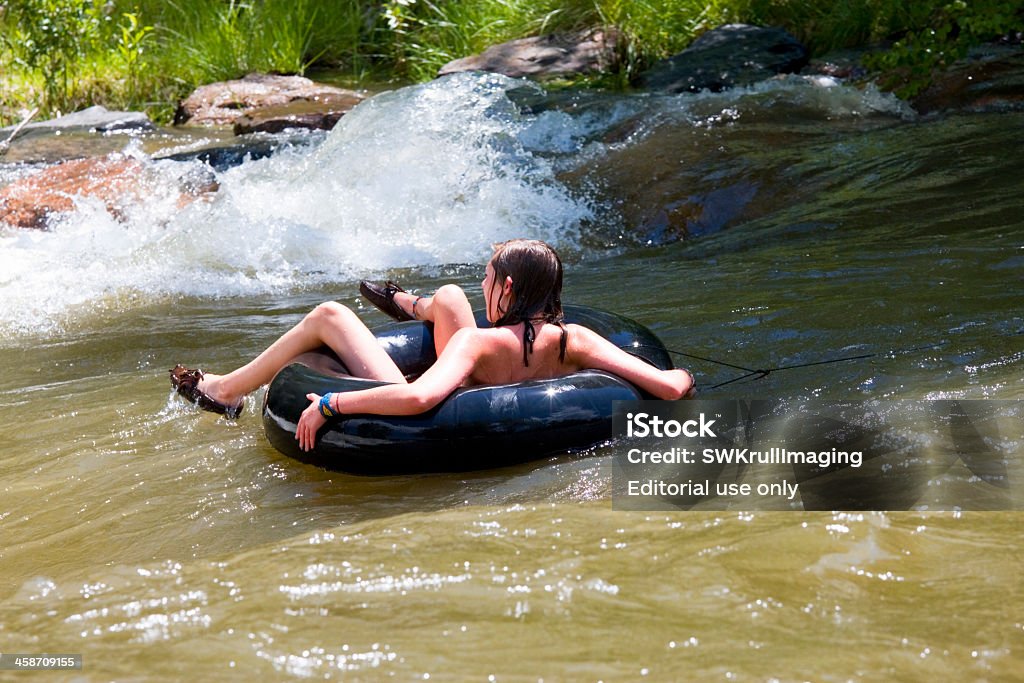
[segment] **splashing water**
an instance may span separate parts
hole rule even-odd
[[[144,199],[125,203],[122,221],[109,216],[99,201],[80,199],[76,211],[54,222],[47,232],[12,230],[0,231],[0,328],[10,332],[51,332],[90,312],[131,309],[143,302],[167,296],[238,296],[309,287],[391,267],[479,262],[486,258],[492,243],[517,236],[537,237],[566,248],[576,244],[579,224],[591,211],[585,199],[576,197],[556,179],[551,165],[518,140],[536,118],[520,114],[505,93],[519,81],[491,75],[462,75],[383,94],[365,102],[344,118],[323,143],[288,148],[271,158],[249,161],[217,176],[221,187],[214,199],[181,208],[177,205],[177,182],[183,162],[159,161],[152,179],[145,180]]]
[[[664,173],[645,166],[624,176],[625,187],[600,198],[601,190],[623,165],[616,152],[633,148],[649,163],[643,141],[657,149],[689,147],[691,159],[714,159],[721,144],[700,131],[776,121],[855,121],[867,116],[908,119],[913,114],[894,97],[843,86],[828,78],[790,77],[724,93],[683,94],[674,96],[585,94],[551,96],[535,85],[495,74],[460,74],[378,95],[355,107],[329,135],[311,134],[307,141],[284,146],[271,157],[248,161],[216,175],[220,189],[210,199],[179,206],[180,179],[210,172],[202,163],[148,159],[134,142],[125,153],[146,163],[138,197],[123,197],[115,219],[97,199],[79,198],[76,210],[53,221],[46,232],[0,228],[0,330],[10,335],[57,333],[72,323],[177,297],[235,297],[304,291],[394,268],[484,262],[493,243],[514,237],[542,238],[563,250],[588,250],[594,238],[605,247],[630,237],[632,219],[621,203],[641,208],[664,201],[649,176]],[[684,196],[703,180],[673,171],[660,182]],[[731,171],[719,159],[707,180],[717,187]],[[652,196],[622,196],[626,188],[655,188]],[[8,181],[25,170],[10,166],[3,171]]]

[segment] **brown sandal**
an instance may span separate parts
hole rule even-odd
[[[179,364],[169,371],[171,384],[180,395],[205,410],[224,415],[229,418],[234,419],[240,415],[245,402],[241,402],[234,406],[230,406],[214,399],[204,392],[198,389],[198,383],[205,376],[201,369],[190,369]]]
[[[374,306],[397,321],[406,321],[415,320],[414,316],[406,312],[394,299],[396,292],[407,292],[395,282],[388,280],[383,286],[365,280],[360,282],[360,293]]]

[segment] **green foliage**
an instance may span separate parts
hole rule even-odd
[[[164,38],[166,47],[174,46],[175,56],[185,68],[181,75],[191,79],[210,80],[234,78],[253,71],[301,73],[320,55],[310,54],[314,32],[322,4],[311,0],[265,0],[261,2],[244,2],[230,0],[226,2],[169,2],[170,10],[165,12],[167,23]]]
[[[997,37],[1020,25],[1023,5],[1020,0],[954,0],[935,7],[921,28],[908,31],[886,51],[869,56],[866,61],[869,67],[881,71],[881,85],[903,97],[912,97],[928,87],[936,69],[944,68],[964,57],[971,46]]]
[[[604,25],[619,27],[625,39],[622,70],[620,74],[619,85],[626,85],[641,71],[655,61],[672,55],[682,50],[700,34],[719,25],[744,20],[735,7],[736,3],[720,0],[596,0],[597,15]]]
[[[521,37],[559,31],[569,31],[601,26],[618,28],[625,38],[623,68],[619,84],[624,84],[638,70],[650,62],[684,48],[696,35],[716,25],[741,18],[730,7],[736,3],[723,0],[390,0],[383,5],[381,32],[389,33],[390,53],[397,66],[415,80],[432,79],[440,67],[451,60],[481,51],[490,45]]]
[[[6,36],[8,47],[13,48],[14,62],[32,71],[44,74],[44,106],[49,109],[67,108],[70,97],[69,82],[72,70],[85,54],[97,34],[101,15],[89,0],[23,0],[10,8],[14,20],[11,35]]]
[[[377,27],[378,39],[394,62],[397,70],[415,80],[425,80],[434,77],[441,66],[451,60],[481,51],[490,45],[533,33],[533,29],[545,26],[549,13],[545,0],[534,2],[527,0],[477,0],[473,2],[461,2],[457,0],[391,0],[383,5],[382,17],[384,25]]]
[[[340,0],[329,2],[314,0],[184,0],[164,3],[158,10],[163,50],[167,59],[166,67],[180,79],[196,83],[239,77],[253,71],[301,74],[315,62],[354,63],[364,42],[365,8],[358,0]]]
[[[17,82],[16,91],[5,97],[5,104],[38,105],[45,115],[52,116],[94,103],[113,100],[127,107],[136,104],[141,90],[140,76],[145,70],[144,47],[154,28],[141,23],[137,14],[129,12],[117,13],[113,4],[84,0],[23,0],[0,6],[3,11],[0,27],[0,62],[9,65],[4,75]],[[9,121],[14,117],[12,112],[0,110],[0,118]]]
[[[144,44],[154,30],[152,26],[140,25],[137,15],[130,13],[124,13],[119,27],[119,33],[116,45],[117,52],[122,61],[127,72],[128,86],[128,96],[131,101],[136,101],[139,71],[145,64],[141,61]]]
[[[843,2],[816,2],[812,0],[741,0],[735,7],[748,23],[784,27],[805,44],[817,56],[836,49],[858,47],[882,39],[912,26],[920,26],[929,16],[935,0],[847,0]]]
[[[18,118],[15,109],[39,105],[44,116],[97,102],[113,108],[146,108],[158,118],[167,118],[177,102],[199,84],[239,77],[254,71],[302,74],[312,66],[340,69],[357,76],[367,73],[416,80],[430,79],[447,62],[507,40],[550,32],[615,26],[623,35],[621,71],[584,81],[606,87],[623,87],[652,62],[680,51],[701,33],[723,23],[742,22],[785,27],[817,54],[893,39],[892,49],[872,56],[869,64],[882,72],[885,84],[907,97],[926,86],[933,72],[963,55],[967,47],[1021,25],[1023,0],[656,0],[13,0],[0,2],[0,123]]]

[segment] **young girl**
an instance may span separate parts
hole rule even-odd
[[[417,319],[433,323],[437,361],[415,381],[409,383],[366,326],[351,310],[335,301],[321,304],[250,363],[222,376],[177,366],[171,372],[171,381],[179,393],[206,409],[238,416],[244,396],[266,383],[295,356],[326,344],[338,355],[353,376],[386,381],[392,384],[351,392],[306,395],[310,402],[299,420],[296,436],[303,451],[313,448],[317,432],[329,417],[339,414],[411,415],[432,409],[459,386],[509,383],[562,376],[582,369],[600,369],[621,377],[657,398],[676,400],[689,394],[694,387],[693,376],[685,369],[661,370],[622,350],[585,326],[563,324],[561,297],[563,270],[559,257],[549,245],[537,240],[516,239],[497,245],[482,282],[487,319],[494,327],[477,329],[469,300],[457,285],[444,285],[431,297],[416,297],[392,285],[382,288],[363,282],[362,291],[383,310],[398,319]]]

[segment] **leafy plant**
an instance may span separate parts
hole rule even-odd
[[[1006,33],[1019,24],[1022,8],[1021,0],[974,0],[969,3],[964,0],[954,0],[936,7],[924,28],[908,31],[886,51],[870,55],[865,60],[867,67],[881,71],[881,85],[904,98],[914,97],[931,84],[935,70],[947,67],[957,60],[964,57],[971,46]]]
[[[115,107],[138,106],[142,101],[155,116],[167,118],[178,100],[198,85],[258,71],[302,73],[311,67],[341,69],[357,82],[360,78],[428,80],[449,60],[480,52],[495,43],[550,32],[614,26],[622,33],[622,67],[618,73],[586,78],[582,82],[605,87],[623,87],[650,63],[680,51],[704,31],[726,22],[742,22],[786,28],[818,55],[839,48],[863,46],[879,40],[895,40],[891,49],[869,58],[870,66],[882,72],[884,84],[907,97],[928,85],[933,71],[961,57],[969,46],[1021,26],[1023,0],[778,0],[0,0],[0,117],[9,121],[18,111],[41,105],[43,117],[90,103]]]
[[[138,16],[133,13],[124,13],[119,28],[119,34],[116,46],[117,52],[121,59],[127,72],[128,92],[129,100],[134,102],[137,97],[139,71],[142,65],[143,44],[155,29],[151,26],[141,25]]]
[[[70,100],[70,82],[73,70],[88,50],[97,33],[100,24],[101,12],[89,0],[24,0],[10,7],[15,19],[15,31],[18,39],[16,47],[16,61],[30,70],[42,74],[44,78],[45,107],[51,110],[65,108]]]

